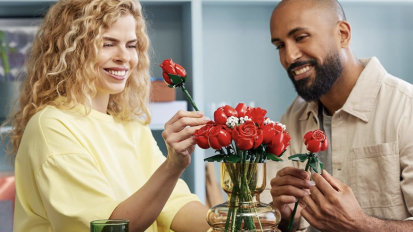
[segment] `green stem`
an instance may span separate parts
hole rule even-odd
[[[294,219],[297,209],[299,201],[299,200],[298,198],[295,204],[294,209],[292,213],[289,225],[288,230],[291,231],[294,220]],[[308,155],[307,163],[306,164],[305,171],[307,172],[310,167],[310,163],[312,158],[311,153],[309,157]]]
[[[182,86],[180,86],[182,90],[186,96],[187,98],[190,102],[193,107],[196,111],[199,111],[195,103],[187,90],[183,84]]]

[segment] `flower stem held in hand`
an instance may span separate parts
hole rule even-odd
[[[182,86],[180,86],[182,90],[193,107],[196,111],[200,111],[199,110],[196,105],[192,98],[191,97],[189,93],[183,84]]]
[[[294,219],[297,209],[299,201],[299,199],[297,199],[297,200],[294,207],[291,217],[289,225],[288,230],[291,231],[294,221]],[[310,167],[310,163],[312,158],[311,154],[308,158],[308,160],[306,164],[305,171],[307,172]]]

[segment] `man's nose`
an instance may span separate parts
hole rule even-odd
[[[294,63],[299,59],[302,57],[302,53],[298,47],[293,45],[287,45],[285,46],[286,50],[286,54],[285,60],[289,66]]]

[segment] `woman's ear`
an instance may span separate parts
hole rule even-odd
[[[339,34],[340,44],[342,48],[346,48],[349,47],[351,39],[351,27],[349,23],[348,22],[343,20],[338,23],[338,30]]]

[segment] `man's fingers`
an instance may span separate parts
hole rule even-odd
[[[342,188],[344,184],[340,181],[332,176],[325,170],[324,169],[322,175],[324,178],[336,191],[341,192],[342,190]]]
[[[284,176],[291,175],[289,176],[294,176],[301,179],[309,179],[310,176],[308,172],[306,172],[303,170],[298,168],[292,167],[285,167],[277,172],[277,176],[283,177]]]
[[[311,186],[315,185],[315,183],[314,182],[298,178],[294,176],[287,176],[289,175],[286,176],[273,178],[270,182],[270,184],[272,187],[281,186],[292,185],[299,188],[303,188],[307,189]]]
[[[317,173],[314,173],[312,177],[318,188],[324,195],[329,195],[337,193],[336,189],[333,187],[332,186],[327,180]]]
[[[297,198],[293,196],[284,195],[280,195],[282,196],[279,196],[273,199],[273,203],[275,206],[279,206],[288,204],[292,204],[296,202],[297,200]]]
[[[274,197],[276,197],[284,195],[291,196],[295,198],[301,198],[310,194],[306,191],[300,188],[290,185],[286,185],[284,186],[279,186],[271,188],[271,195]]]

